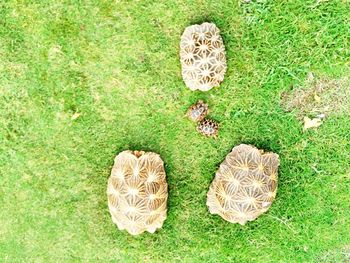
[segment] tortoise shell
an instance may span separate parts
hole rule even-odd
[[[107,188],[108,204],[112,220],[120,230],[125,230],[132,235],[137,235],[147,231],[151,233],[155,232],[157,228],[161,228],[166,217],[167,209],[167,203],[168,191],[163,161],[158,154],[150,152],[136,151],[123,151],[115,157],[114,165],[112,169]]]
[[[194,25],[187,27],[181,37],[180,46],[180,60],[182,67],[182,76],[186,86],[192,90],[196,90],[207,91],[214,87],[219,85],[223,80],[227,67],[225,49],[219,30],[214,23],[204,23],[200,25]]]
[[[249,145],[242,144],[233,148],[232,152],[228,154],[218,170],[207,194],[207,205],[211,214],[218,214],[224,219],[232,223],[238,223],[243,225],[248,221],[254,220],[263,213],[267,211],[275,198],[277,189],[277,174],[279,163],[279,156],[274,153],[265,153],[261,150]]]
[[[208,105],[202,101],[200,99],[198,102],[190,107],[187,113],[187,115],[191,121],[197,122],[200,121],[204,119],[208,113]]]
[[[218,133],[219,126],[217,122],[213,120],[209,119],[205,119],[198,123],[197,130],[199,132],[203,135],[207,137],[217,137]]]

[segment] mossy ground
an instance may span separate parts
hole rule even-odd
[[[350,3],[346,0],[320,1],[312,0],[260,1],[145,1],[23,1],[9,0],[0,3],[0,256],[0,262],[319,262],[345,262],[349,260],[350,246],[350,117],[345,114],[328,118],[318,129],[304,132],[295,112],[284,112],[280,102],[281,93],[302,85],[310,71],[333,80],[349,76],[350,46]],[[169,187],[169,212],[163,228],[155,234],[144,234],[136,238],[117,230],[110,220],[105,193],[107,181],[116,153],[126,149],[142,149],[160,153],[165,162]],[[233,146],[241,143],[248,143],[279,153],[281,161],[277,199],[268,212],[255,221],[242,226],[225,222],[218,216],[210,215],[205,204],[207,190],[218,166]],[[220,29],[227,49],[228,70],[222,86],[205,93],[189,91],[182,82],[178,52],[180,36],[186,26],[204,21],[215,22]],[[211,117],[220,122],[221,128],[218,139],[206,139],[195,131],[195,125],[185,118],[186,109],[199,99],[205,100],[211,107]],[[77,119],[71,117],[76,113],[81,114]]]

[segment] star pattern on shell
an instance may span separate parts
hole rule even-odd
[[[277,186],[277,174],[279,163],[279,156],[274,153],[265,153],[261,150],[249,145],[242,144],[233,148],[232,152],[228,154],[218,170],[214,179],[210,186],[207,196],[207,203],[210,213],[214,214],[218,214],[224,219],[232,223],[238,223],[243,225],[248,221],[254,220],[260,215],[268,210],[276,196]]]
[[[202,120],[207,116],[208,112],[208,105],[201,100],[198,101],[198,102],[191,106],[188,110],[187,115],[189,118],[191,120],[195,122],[201,121]]]
[[[150,152],[136,151],[124,151],[116,156],[113,168],[109,179],[107,188],[108,204],[112,220],[120,230],[125,230],[134,236],[146,231],[153,233],[159,228],[161,228],[165,219],[166,219],[168,190],[163,162],[158,154]]]
[[[219,125],[216,121],[209,119],[205,119],[198,123],[197,130],[198,132],[207,137],[217,137],[218,133]]]
[[[204,23],[200,25],[194,25],[187,27],[181,37],[180,46],[180,59],[182,67],[182,75],[186,86],[193,90],[207,91],[214,87],[219,86],[223,80],[227,67],[225,49],[222,38],[221,38],[219,29],[212,23]]]

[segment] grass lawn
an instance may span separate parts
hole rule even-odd
[[[140,1],[79,0],[45,1],[7,0],[0,3],[0,262],[280,262],[350,262],[350,116],[343,111],[331,112],[344,92],[338,92],[327,99],[330,112],[320,127],[303,132],[299,106],[287,112],[281,103],[282,94],[305,86],[311,71],[318,79],[341,80],[350,75],[350,4],[349,0],[221,1],[180,0]],[[165,162],[169,187],[168,217],[162,229],[153,234],[145,233],[136,237],[117,230],[110,217],[107,205],[106,187],[115,154],[127,149],[140,149],[159,153]],[[234,146],[241,143],[251,144],[280,154],[279,186],[276,200],[267,213],[244,226],[228,223],[216,215],[210,215],[206,206],[206,193],[219,165]],[[179,54],[180,36],[186,26],[205,21],[213,22],[220,28],[227,52],[228,71],[221,86],[205,93],[189,91],[182,81]],[[210,117],[220,122],[219,138],[205,139],[195,131],[195,125],[184,116],[188,107],[199,99],[206,101],[211,109]],[[350,96],[340,101],[350,108]]]

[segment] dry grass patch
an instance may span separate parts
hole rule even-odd
[[[281,99],[281,106],[287,111],[296,111],[299,118],[306,116],[316,117],[317,116],[331,116],[350,115],[350,82],[349,78],[334,79],[330,79],[326,77],[316,77],[311,73],[310,73],[303,87],[296,87],[289,91],[283,93]]]

